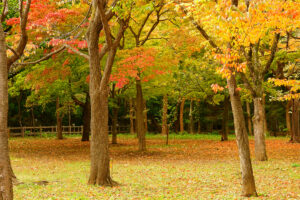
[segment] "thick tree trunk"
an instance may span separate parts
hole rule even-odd
[[[252,126],[251,117],[251,113],[250,104],[247,100],[246,103],[247,115],[248,129],[249,134],[253,136]]]
[[[194,127],[193,112],[193,100],[191,100],[190,103],[189,119],[190,122],[189,123],[189,132],[192,134],[194,134]]]
[[[146,146],[144,121],[144,116],[143,112],[144,108],[143,98],[142,89],[141,80],[136,79],[136,124],[137,132],[139,147],[139,151],[146,151]]]
[[[230,101],[229,97],[225,97],[224,102],[223,121],[222,119],[222,132],[221,141],[228,141],[228,133],[229,131],[228,126],[228,122],[229,106]]]
[[[59,97],[57,97],[56,102],[56,110],[57,126],[57,139],[63,139],[62,126],[62,117],[61,117],[59,109],[60,109],[60,104]]]
[[[300,143],[300,132],[299,128],[300,130],[299,123],[299,99],[293,99],[292,102],[292,129],[291,142],[295,142]]]
[[[237,88],[236,83],[235,76],[231,75],[227,80],[229,90],[232,109],[233,113],[235,130],[236,138],[239,152],[241,172],[242,172],[242,196],[257,196],[254,179],[252,166],[251,162],[249,144],[248,137],[242,106],[239,93],[236,89]]]
[[[90,128],[91,124],[91,106],[90,97],[88,93],[86,96],[86,101],[83,108],[83,132],[81,141],[89,141]]]
[[[257,160],[262,161],[266,161],[267,159],[266,147],[265,142],[264,123],[264,109],[263,105],[262,98],[256,97],[253,100],[254,104],[254,108],[253,125],[254,129],[255,147],[255,156]]]
[[[113,107],[112,110],[112,144],[117,144],[117,133],[118,117],[118,113],[119,107]],[[118,104],[117,106],[119,106]]]
[[[7,200],[12,200],[13,198],[12,172],[11,167],[9,155],[8,138],[8,129],[7,125],[8,121],[7,117],[8,115],[8,79],[7,64],[6,49],[5,34],[3,30],[2,24],[0,24],[0,98],[0,154],[0,189],[1,187],[0,194],[0,199]]]
[[[130,109],[129,107],[130,111],[129,109],[130,124],[130,134],[134,134],[135,133],[134,124],[135,124],[134,121],[134,110],[133,101],[131,97],[129,100],[129,105]]]
[[[148,122],[147,113],[147,109],[146,100],[143,100],[144,108],[144,113],[143,111],[144,115],[144,122],[145,126],[144,124],[145,128],[145,130],[144,128],[146,134],[148,131]]]
[[[163,108],[162,115],[163,113],[162,120],[162,135],[167,135],[168,126],[167,122],[168,102],[168,97],[169,96],[165,95],[163,97]]]
[[[291,135],[291,122],[290,113],[290,109],[292,101],[288,101],[286,105],[285,111],[286,113],[286,119],[287,133],[289,135]]]
[[[180,120],[179,118],[180,122],[180,132],[183,133],[184,131],[184,118],[183,120],[184,116],[184,112],[185,98],[182,98],[182,100],[180,104]]]

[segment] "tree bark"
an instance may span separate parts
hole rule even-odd
[[[265,142],[264,123],[264,109],[263,105],[262,98],[256,97],[253,100],[254,104],[254,108],[253,125],[254,129],[255,147],[255,156],[257,160],[261,161],[265,161],[267,160],[266,147]]]
[[[146,146],[144,121],[144,116],[143,112],[144,108],[143,98],[141,80],[137,79],[136,79],[136,123],[137,133],[139,145],[139,151],[146,151]]]
[[[235,76],[232,74],[227,80],[229,91],[232,109],[233,113],[235,130],[236,138],[239,152],[241,172],[242,172],[242,196],[257,196],[252,166],[251,162],[249,144],[247,131],[241,102],[239,92],[235,89],[237,88],[236,83]]]
[[[169,96],[165,95],[163,97],[163,110],[162,114],[163,112],[162,121],[162,135],[167,135],[168,126],[167,122],[168,106],[168,97]]]
[[[5,34],[3,30],[2,24],[0,24],[0,98],[0,155],[0,189],[1,187],[0,194],[0,199],[7,200],[12,200],[13,198],[12,172],[10,160],[9,156],[8,137],[8,129],[7,125],[8,119],[8,78],[6,50]]]
[[[83,107],[83,132],[81,141],[89,141],[90,128],[91,118],[91,105],[90,98],[89,94],[86,94],[86,99],[85,103]]]
[[[184,116],[184,110],[185,98],[182,98],[182,100],[180,104],[180,132],[183,133],[184,131],[184,118],[183,120]]]
[[[228,133],[229,131],[228,126],[228,122],[229,106],[230,101],[229,97],[226,96],[224,100],[224,109],[223,113],[222,128],[222,132],[221,141],[228,141]]]
[[[134,110],[133,101],[131,97],[129,100],[129,107],[130,111],[129,109],[130,124],[130,134],[134,134],[135,133],[134,124],[135,124],[134,121]]]
[[[144,106],[144,113],[143,111],[144,115],[144,119],[145,129],[145,133],[149,132],[148,131],[148,123],[147,112],[147,108],[146,101],[144,98],[143,102]]]
[[[253,136],[252,126],[251,117],[251,113],[250,104],[247,100],[246,103],[247,115],[248,129],[249,134]]]
[[[57,139],[61,140],[62,138],[63,140],[62,125],[62,117],[61,117],[59,109],[60,109],[60,102],[59,97],[57,97],[56,102],[56,110],[57,126]]]
[[[189,123],[189,132],[192,134],[194,134],[194,127],[193,112],[193,100],[191,100],[190,103],[189,119],[190,122]]]
[[[293,99],[292,102],[292,129],[291,142],[295,142],[300,143],[300,132],[299,128],[300,130],[299,123],[299,99]]]
[[[292,131],[291,130],[291,122],[290,113],[290,109],[292,102],[293,101],[288,101],[286,105],[285,111],[286,113],[286,118],[287,134],[290,135],[291,135]]]

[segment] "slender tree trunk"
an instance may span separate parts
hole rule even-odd
[[[35,127],[35,119],[34,112],[34,108],[32,105],[31,110],[31,114],[32,122],[32,126]]]
[[[56,102],[56,110],[57,126],[57,139],[63,139],[62,126],[62,117],[61,117],[59,109],[60,109],[60,102],[59,97],[57,97]]]
[[[201,126],[200,119],[197,124],[198,126],[198,134],[201,134]]]
[[[199,117],[197,125],[198,127],[197,126],[198,134],[201,134],[201,125],[200,116],[197,117]],[[198,108],[196,109],[200,109],[200,100],[198,103]]]
[[[228,134],[229,130],[228,127],[228,123],[229,107],[230,101],[229,97],[225,97],[224,102],[223,121],[222,119],[222,132],[221,141],[228,141]]]
[[[117,144],[117,131],[118,117],[118,113],[119,107],[113,107],[112,110],[112,144]],[[118,104],[117,106],[119,106]]]
[[[8,138],[8,129],[7,125],[8,121],[8,81],[7,60],[6,53],[6,49],[5,34],[3,30],[2,24],[0,24],[0,98],[0,154],[0,199],[7,200],[13,200],[13,194],[12,175],[13,177],[11,166],[9,155]]]
[[[81,141],[89,141],[90,128],[91,124],[91,105],[90,98],[89,94],[86,94],[86,101],[83,108],[83,132]]]
[[[144,121],[144,116],[143,112],[144,108],[143,98],[142,89],[141,80],[136,79],[136,118],[136,123],[137,133],[139,145],[139,151],[146,151],[146,146]]]
[[[264,134],[267,135],[268,134],[267,119],[266,115],[265,102],[266,101],[265,98],[265,94],[263,94],[263,99],[262,97],[263,101],[263,113],[264,127]]]
[[[263,115],[264,109],[262,99],[262,98],[257,97],[253,99],[254,103],[254,109],[253,124],[254,128],[255,148],[255,156],[257,160],[261,161],[265,161],[267,160],[267,156],[265,142],[264,123],[264,113]]]
[[[299,123],[299,99],[293,99],[292,102],[292,129],[291,142],[295,142],[300,143],[300,132],[299,128],[300,130]]]
[[[194,127],[193,112],[193,100],[191,100],[190,103],[189,119],[190,123],[189,124],[189,132],[192,134],[194,134]]]
[[[252,126],[251,117],[251,113],[250,104],[247,100],[246,102],[247,116],[248,126],[248,130],[249,134],[253,136]]]
[[[229,91],[232,109],[233,113],[235,130],[236,138],[239,152],[241,172],[242,172],[242,196],[257,196],[254,179],[252,166],[251,162],[249,145],[248,136],[245,121],[243,113],[242,105],[238,91],[235,89],[237,88],[236,83],[235,76],[231,75],[227,80]]]
[[[22,123],[22,112],[21,108],[22,94],[22,90],[19,95],[19,97],[17,97],[18,107],[18,114],[19,126],[22,127],[23,126]]]
[[[288,101],[286,105],[285,111],[286,113],[286,119],[287,133],[289,135],[291,135],[291,122],[290,113],[290,109],[292,101]]]
[[[130,134],[134,134],[135,133],[134,124],[135,124],[134,121],[134,109],[133,102],[132,98],[129,99],[129,103],[130,111],[129,109],[130,124]]]
[[[167,131],[168,127],[167,122],[168,102],[168,97],[169,96],[165,95],[163,97],[163,110],[162,114],[163,112],[162,121],[162,135],[167,135]]]
[[[143,100],[144,108],[144,113],[143,111],[144,115],[144,119],[145,129],[145,133],[149,132],[148,131],[148,122],[147,113],[147,109],[146,100]]]
[[[180,132],[183,133],[184,131],[184,121],[183,116],[184,118],[184,112],[185,98],[182,98],[182,100],[180,104]]]

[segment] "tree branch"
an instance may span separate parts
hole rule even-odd
[[[275,32],[273,43],[271,49],[271,53],[269,58],[266,64],[265,68],[263,72],[263,74],[266,74],[269,70],[272,63],[275,57],[275,54],[277,50],[277,46],[279,41],[280,34],[276,33]]]
[[[64,48],[65,47],[69,49],[73,52],[83,57],[88,60],[91,58],[88,56],[88,55],[81,52],[71,46],[67,44],[64,44]]]

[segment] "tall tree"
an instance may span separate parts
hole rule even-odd
[[[0,185],[1,189],[0,194],[0,198],[5,200],[9,200],[13,199],[13,192],[12,179],[14,175],[12,171],[9,155],[8,140],[7,118],[8,112],[8,72],[15,61],[19,59],[22,55],[26,46],[28,39],[26,27],[27,23],[29,10],[30,10],[31,0],[27,0],[24,5],[24,1],[19,1],[19,8],[20,28],[21,32],[19,41],[16,49],[10,48],[6,42],[6,33],[4,32],[3,23],[6,19],[9,12],[9,4],[8,6],[9,1],[3,0],[0,5],[0,44],[0,93],[1,97],[0,106],[0,163],[0,176],[2,177],[0,181]],[[9,59],[6,52],[7,48],[14,53]]]
[[[109,24],[109,20],[114,16],[114,12],[112,8],[116,6],[117,0],[110,4],[104,0],[93,0],[92,3],[93,9],[93,13],[89,23],[89,26],[87,34],[88,48],[89,53],[90,75],[89,88],[90,86],[91,112],[91,164],[90,175],[88,183],[90,184],[105,185],[109,185],[111,186],[115,184],[110,175],[109,160],[108,118],[108,102],[109,88],[108,86],[113,64],[117,50],[127,25],[129,18],[125,20],[121,19],[119,21],[120,25],[116,36],[113,37],[111,27]],[[99,37],[102,30],[102,28],[105,34],[105,40],[106,42],[99,52]],[[103,69],[103,74],[101,71],[101,61],[106,53],[107,55],[105,65]]]

